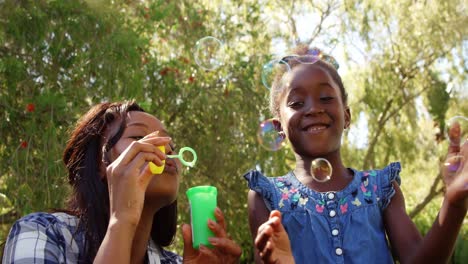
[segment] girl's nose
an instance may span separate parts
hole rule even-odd
[[[306,115],[317,115],[325,112],[325,110],[316,102],[312,102],[312,100],[309,100],[306,105],[305,110],[306,108]]]

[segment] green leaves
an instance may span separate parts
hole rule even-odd
[[[433,120],[443,126],[443,120],[454,114],[467,115],[468,104],[462,90],[466,82],[466,57],[464,53],[467,17],[457,9],[461,1],[429,1],[433,6],[425,6],[423,1],[323,1],[319,2],[297,1],[286,4],[280,1],[142,1],[57,1],[5,1],[0,4],[0,120],[0,191],[12,202],[3,209],[13,208],[20,215],[30,212],[62,207],[67,193],[66,172],[61,162],[61,155],[71,128],[78,118],[92,105],[99,102],[135,99],[148,111],[162,120],[177,146],[190,146],[197,151],[199,158],[198,166],[183,172],[179,201],[181,221],[188,222],[188,206],[184,194],[187,188],[204,183],[218,186],[220,205],[226,216],[229,232],[244,249],[243,261],[250,264],[254,259],[248,227],[246,206],[247,188],[242,175],[258,165],[268,175],[283,175],[295,165],[293,151],[288,147],[276,152],[265,151],[257,144],[256,131],[260,121],[271,116],[268,110],[268,90],[261,85],[260,76],[261,66],[278,53],[288,52],[281,48],[294,46],[297,40],[306,41],[327,51],[344,51],[342,64],[346,89],[349,93],[353,124],[362,116],[366,124],[357,134],[365,144],[358,147],[346,138],[342,147],[345,164],[358,169],[381,167],[390,161],[399,160],[403,161],[405,176],[417,179],[434,175],[441,146],[434,142]],[[196,41],[211,34],[226,44],[224,65],[213,71],[205,71],[196,64],[193,55]],[[181,241],[179,236],[174,247],[181,253]],[[419,200],[409,195],[410,207]],[[301,26],[297,18],[302,16],[307,26]],[[425,186],[419,182],[409,186]]]

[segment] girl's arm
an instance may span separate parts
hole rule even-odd
[[[258,229],[261,225],[267,221],[270,213],[265,204],[261,196],[256,192],[252,190],[249,190],[248,197],[248,213],[249,223],[252,239],[253,237],[254,243],[256,238]],[[262,263],[257,247],[255,247],[255,251],[254,255],[256,264],[260,264]]]
[[[250,190],[248,196],[248,202],[249,222],[252,236],[254,241],[255,249],[255,264],[263,263],[268,264],[272,263],[277,264],[294,264],[294,260],[288,235],[282,224],[282,217],[280,212],[276,210],[269,212],[261,196],[254,191]]]
[[[270,212],[266,206],[265,203],[260,195],[254,191],[250,190],[247,198],[249,217],[250,233],[254,242],[257,235],[257,231],[261,224],[265,223],[268,219]],[[262,263],[257,247],[255,247],[255,254],[254,252],[255,259],[255,263],[259,264]]]
[[[387,232],[390,242],[401,262],[402,263],[446,263],[452,255],[456,240],[465,216],[467,215],[468,195],[468,165],[460,164],[461,168],[457,171],[456,175],[448,175],[444,172],[444,178],[447,188],[443,203],[438,215],[432,227],[426,236],[422,239],[414,224],[406,213],[403,196],[397,184],[393,183],[396,193],[391,202],[384,213],[384,219]],[[468,159],[468,143],[464,143],[461,152],[456,154],[464,157],[465,163]]]
[[[391,202],[384,213],[384,218],[386,229],[392,248],[402,263],[446,263],[452,255],[457,236],[462,224],[464,218],[466,214],[466,210],[449,205],[445,198],[441,209],[432,227],[426,236],[422,238],[415,225],[406,213],[404,205],[404,199],[398,184],[394,184],[396,193]]]

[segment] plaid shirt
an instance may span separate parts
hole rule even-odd
[[[63,213],[33,213],[22,218],[15,222],[11,229],[5,245],[3,259],[2,263],[12,263],[16,264],[29,263],[77,263],[85,250],[85,233],[77,231],[78,218],[74,216]],[[182,263],[182,257],[176,254],[157,247],[151,239],[147,248],[148,263],[153,264],[157,264],[159,259],[161,264],[174,264]]]

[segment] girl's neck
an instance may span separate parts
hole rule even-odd
[[[347,169],[343,164],[339,152],[329,155],[325,155],[320,157],[327,159],[330,163],[332,167],[332,171],[331,180],[324,182],[319,182],[314,179],[311,174],[311,163],[315,158],[301,156],[296,154],[296,168],[294,169],[294,173],[298,179],[302,183],[306,186],[318,192],[339,191],[343,189],[350,183],[353,178],[353,174],[351,170]]]

